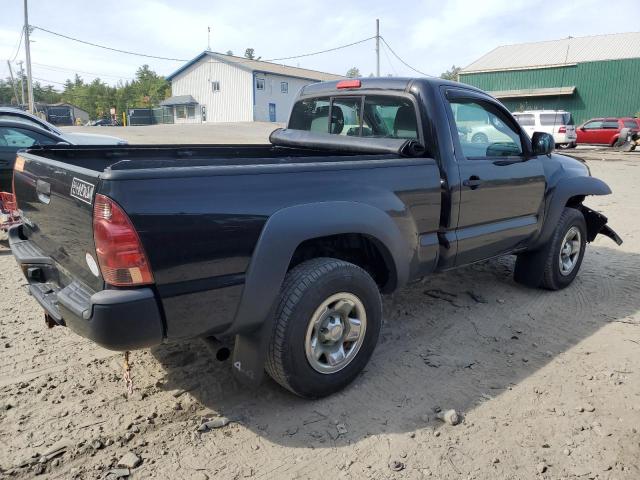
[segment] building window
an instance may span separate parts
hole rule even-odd
[[[211,81],[212,89],[212,90],[214,93],[220,91],[220,82],[218,81]]]
[[[281,93],[286,94],[288,93],[288,82],[281,82]]]
[[[256,89],[259,90],[264,90],[265,84],[265,79],[263,78],[256,78]]]
[[[175,107],[175,114],[177,119],[188,119],[190,120],[195,119],[195,105],[180,105]]]

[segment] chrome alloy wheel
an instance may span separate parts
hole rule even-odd
[[[574,226],[569,229],[565,235],[562,244],[559,255],[559,263],[560,273],[565,276],[569,275],[574,270],[579,258],[581,247],[581,234],[579,229]]]
[[[353,294],[342,292],[330,296],[316,309],[310,320],[307,330],[305,342],[305,351],[307,359],[312,368],[321,374],[329,374],[337,372],[344,368],[354,359],[363,343],[365,337],[367,321],[365,307],[361,300]]]

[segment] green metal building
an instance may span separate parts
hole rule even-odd
[[[539,109],[566,110],[572,113],[577,124],[594,117],[617,116],[640,116],[640,32],[573,38],[498,47],[463,69],[459,75],[459,81],[483,89],[498,99],[512,111]]]

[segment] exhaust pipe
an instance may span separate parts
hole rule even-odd
[[[204,337],[203,339],[206,345],[213,354],[217,360],[221,362],[225,361],[230,358],[231,354],[231,350],[229,346],[223,343],[214,337],[210,336],[208,337]]]

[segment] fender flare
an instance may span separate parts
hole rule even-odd
[[[564,209],[570,199],[576,196],[607,195],[612,193],[610,187],[603,181],[594,177],[574,177],[560,180],[549,197],[547,210],[541,232],[535,246],[540,247],[546,243],[551,236]]]
[[[257,384],[262,378],[267,347],[271,336],[273,316],[282,284],[295,249],[304,241],[324,236],[351,233],[363,234],[372,237],[385,247],[390,258],[384,259],[391,263],[395,283],[398,287],[407,283],[410,263],[415,251],[406,239],[418,238],[417,234],[411,236],[411,232],[402,232],[398,224],[388,213],[370,205],[356,202],[339,201],[306,204],[288,207],[278,211],[269,218],[264,227],[255,248],[247,271],[245,285],[234,321],[227,333],[237,335],[233,356],[233,370],[239,380],[249,384]]]

